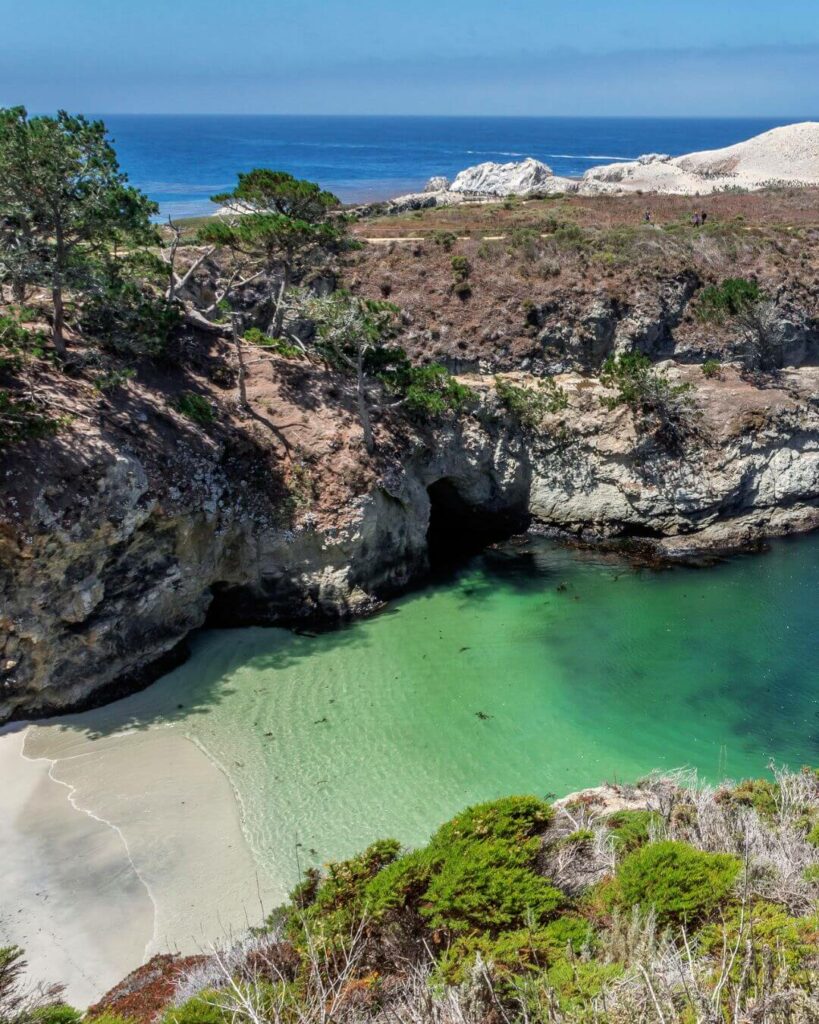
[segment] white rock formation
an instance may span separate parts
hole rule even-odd
[[[658,154],[649,154],[630,162],[616,163],[590,169],[585,174],[579,189],[584,194],[607,192],[648,191],[694,195],[719,191],[733,187],[753,190],[772,185],[806,186],[819,184],[819,122],[805,122],[776,128],[743,142],[720,149],[693,153],[674,158]]]
[[[428,181],[424,189],[424,193],[432,193],[443,192],[449,190],[450,182],[448,178],[444,176],[433,176]]]
[[[547,192],[577,190],[577,183],[570,179],[556,177],[549,166],[531,157],[519,162],[512,162],[503,164],[487,162],[466,169],[457,174],[448,191],[461,194],[502,197],[510,195],[523,196]]]

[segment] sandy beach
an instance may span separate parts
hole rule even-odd
[[[74,716],[70,730],[51,723],[11,727],[0,734],[0,838],[4,867],[0,883],[0,942],[24,946],[32,979],[66,983],[66,998],[75,1005],[86,1006],[153,953],[164,951],[195,952],[257,923],[275,901],[274,889],[258,868],[243,836],[237,799],[223,772],[192,742],[175,729],[131,730],[102,736],[75,728],[81,716]]]

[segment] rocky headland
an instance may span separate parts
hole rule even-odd
[[[819,185],[819,122],[806,122],[776,128],[733,146],[675,157],[658,153],[645,154],[632,161],[619,162],[590,168],[580,179],[555,175],[548,165],[531,157],[519,162],[507,163],[486,162],[463,170],[451,181],[441,176],[432,177],[423,192],[405,195],[379,206],[387,213],[480,201],[491,201],[511,196],[532,197],[558,194],[597,195],[603,194],[658,193],[697,196],[727,191],[753,191],[768,188],[809,187]]]
[[[766,537],[811,529],[819,523],[819,244],[816,190],[712,196],[708,225],[692,227],[685,199],[652,197],[653,223],[642,223],[646,197],[562,196],[361,218],[353,228],[354,248],[303,285],[310,294],[347,293],[396,307],[396,342],[415,366],[442,366],[471,396],[462,410],[419,417],[389,396],[376,376],[363,386],[373,441],[366,444],[355,378],[312,353],[310,319],[291,311],[285,327],[298,344],[289,351],[249,344],[241,367],[229,323],[215,324],[199,315],[226,275],[224,262],[190,239],[180,250],[192,272],[181,291],[189,313],[162,360],[104,354],[76,328],[68,373],[41,357],[27,365],[25,386],[61,423],[58,431],[3,447],[0,543],[0,718],[40,715],[97,701],[146,681],[183,656],[189,632],[207,624],[288,623],[363,614],[428,570],[436,538],[456,538],[474,546],[529,526],[584,543],[613,542],[647,558],[698,557],[758,544]],[[277,282],[257,279],[242,295],[242,322],[251,324]],[[617,361],[634,354],[644,360],[639,397],[625,395]],[[744,299],[732,305],[730,281],[745,281]],[[535,181],[538,168],[529,166],[520,181]]]

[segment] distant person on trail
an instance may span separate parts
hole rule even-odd
[[[708,215],[706,211],[702,211],[700,216],[701,218],[701,225],[705,225],[707,218]]]
[[[693,213],[691,218],[691,222],[693,226],[698,227],[702,224],[701,214],[697,212]]]
[[[646,209],[644,215],[644,221],[649,224],[652,223],[652,214],[650,209]]]

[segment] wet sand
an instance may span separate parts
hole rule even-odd
[[[233,789],[222,771],[191,741],[175,729],[133,730],[105,735],[76,729],[82,716],[72,716],[70,729],[46,723],[0,731],[0,847],[4,868],[0,878],[0,942],[24,946],[32,980],[66,983],[66,998],[76,1006],[86,1006],[151,955],[164,951],[195,952],[258,923],[275,901],[273,888],[257,867],[242,832],[240,810]]]

